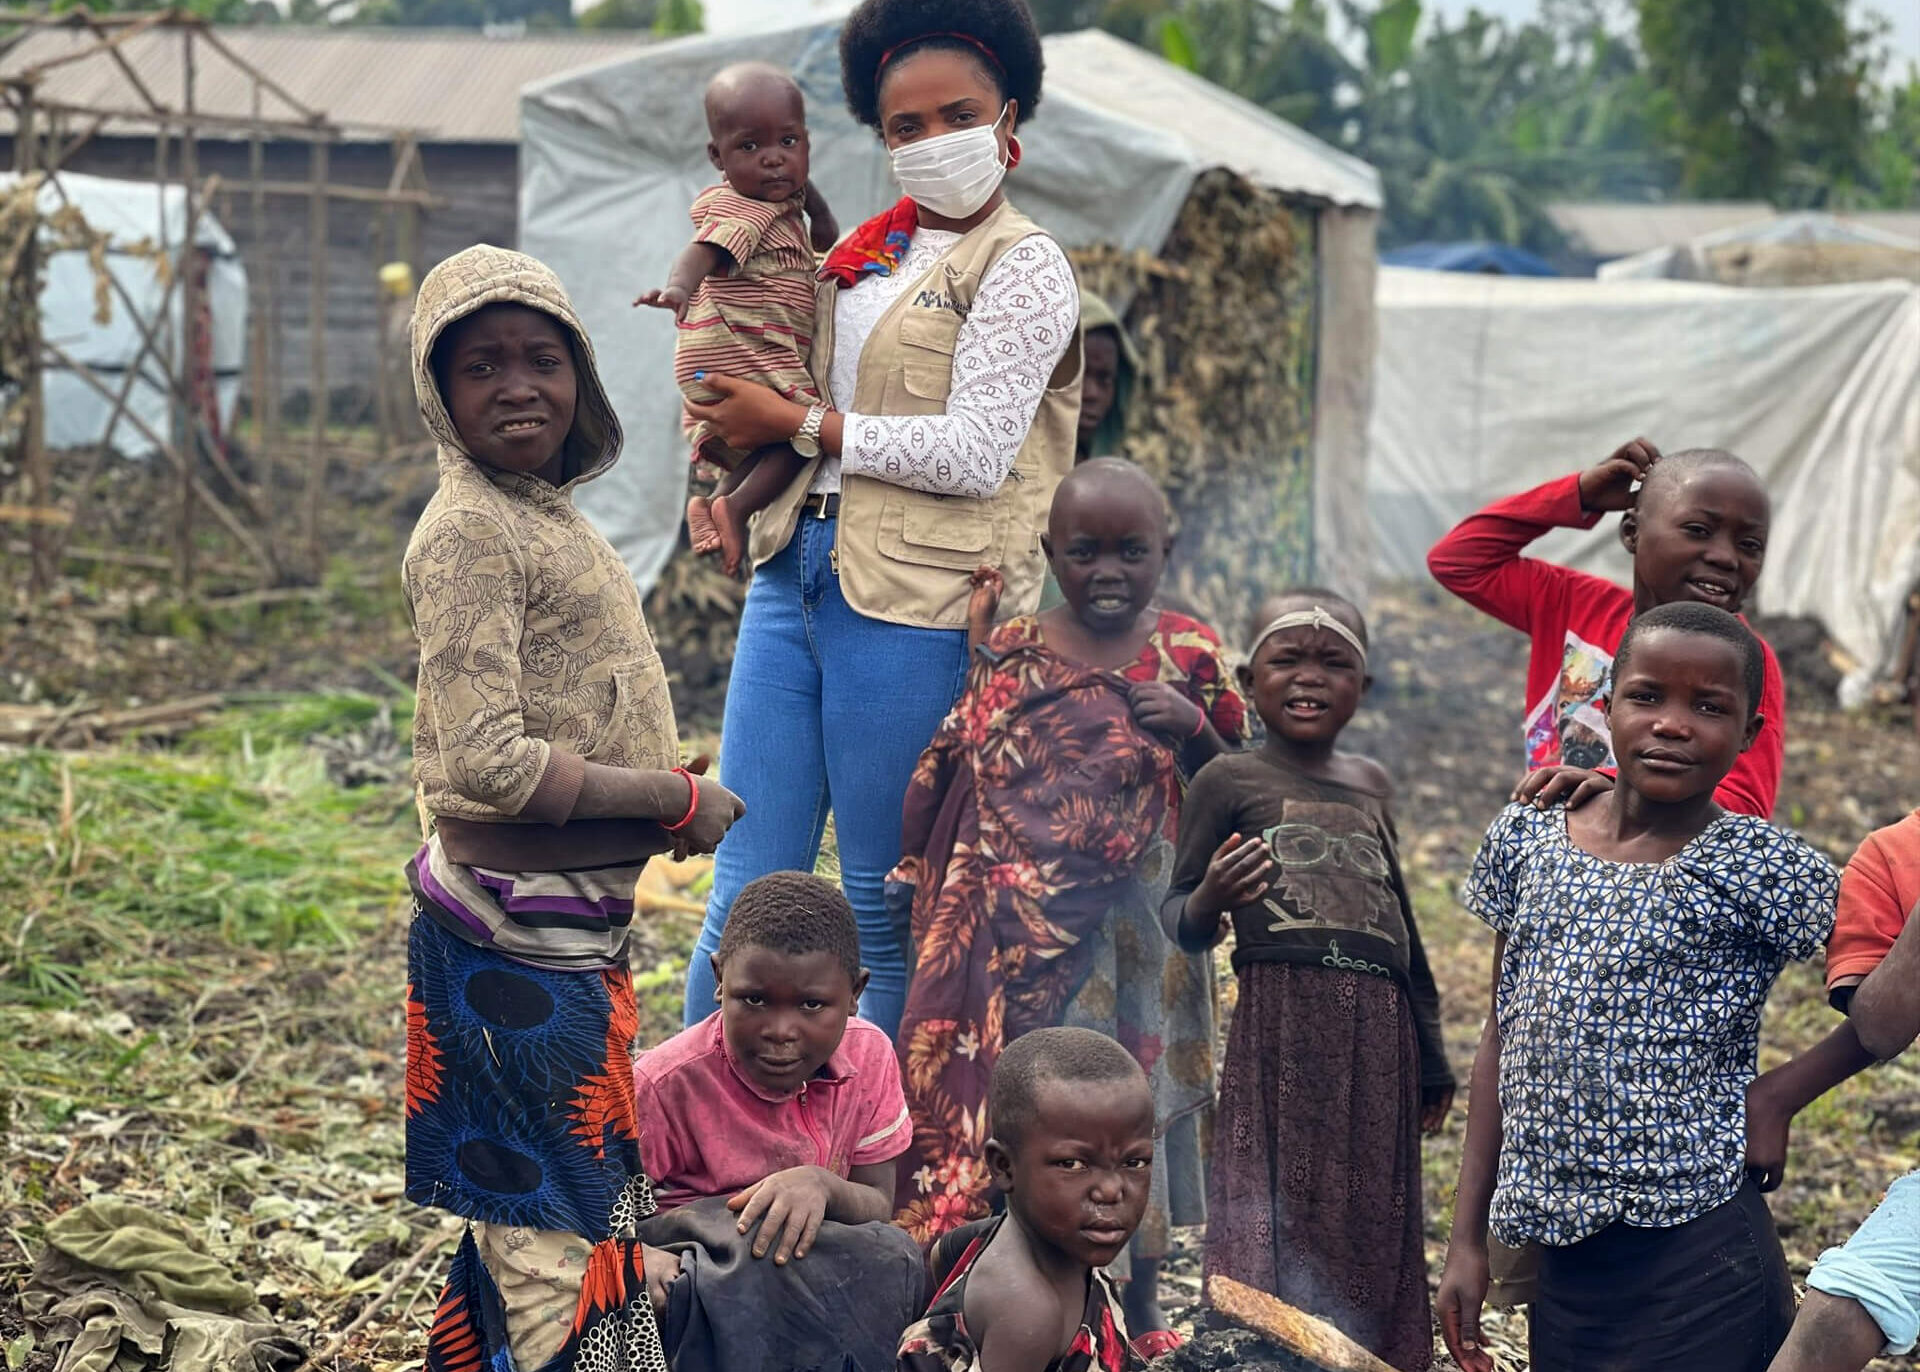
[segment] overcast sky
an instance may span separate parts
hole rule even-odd
[[[1902,68],[1907,61],[1920,61],[1920,0],[1868,0],[1864,5],[1858,0],[1851,7],[1857,12],[1875,10],[1889,18],[1894,26],[1888,43],[1894,53],[1896,69]],[[1539,0],[1426,0],[1426,8],[1447,15],[1450,20],[1460,18],[1471,6],[1507,18],[1522,19],[1531,17],[1539,11]]]

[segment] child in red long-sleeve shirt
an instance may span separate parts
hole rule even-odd
[[[1663,455],[1648,441],[1638,438],[1587,470],[1497,502],[1459,524],[1429,552],[1428,567],[1438,582],[1458,597],[1531,638],[1524,736],[1529,783],[1524,792],[1545,802],[1572,792],[1571,805],[1611,785],[1612,742],[1600,704],[1609,691],[1614,654],[1630,620],[1655,605],[1694,600],[1738,614],[1762,569],[1770,526],[1770,499],[1755,472],[1732,453],[1707,448]],[[1772,814],[1781,777],[1784,749],[1785,691],[1777,659],[1765,642],[1760,734],[1715,792],[1724,809],[1765,818]],[[1557,527],[1589,529],[1614,510],[1622,513],[1620,539],[1633,558],[1633,588],[1520,554],[1529,544]]]

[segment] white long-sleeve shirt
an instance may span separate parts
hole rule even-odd
[[[944,415],[888,416],[845,412],[841,457],[823,462],[812,486],[817,493],[838,491],[842,470],[924,492],[986,498],[999,490],[1027,436],[1047,384],[1070,343],[1080,315],[1077,283],[1064,253],[1052,238],[1038,233],[1015,244],[985,274],[956,338],[952,387]],[[889,276],[871,276],[836,295],[835,349],[828,373],[833,396],[844,405],[855,394],[861,351],[880,317],[961,237],[957,233],[920,228],[901,264]]]

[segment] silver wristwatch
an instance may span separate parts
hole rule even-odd
[[[815,405],[809,409],[802,424],[790,441],[791,448],[802,457],[810,460],[821,455],[820,434],[827,412],[824,406]]]

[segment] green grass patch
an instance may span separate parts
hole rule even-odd
[[[204,744],[225,743],[225,730],[238,727],[253,743],[227,751],[72,755],[31,752],[0,756],[0,888],[9,893],[0,917],[0,1000],[59,1006],[83,1001],[92,986],[124,977],[136,965],[212,941],[238,948],[272,950],[348,944],[397,898],[399,868],[419,838],[409,795],[403,786],[344,790],[330,782],[317,752],[284,741],[342,715],[337,704],[288,702],[255,718],[257,737],[236,719],[214,726]]]
[[[220,712],[186,738],[187,751],[215,755],[242,754],[303,745],[316,738],[345,736],[374,726],[385,711],[400,746],[410,746],[415,703],[410,691],[387,701],[360,692],[237,696],[238,705]]]

